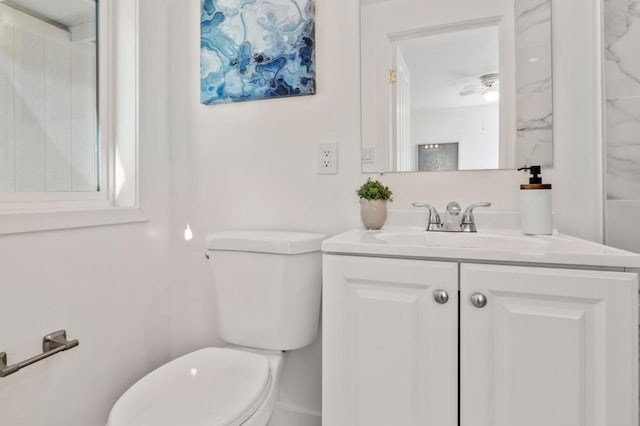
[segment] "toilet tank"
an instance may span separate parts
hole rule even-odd
[[[317,338],[321,303],[321,243],[325,236],[320,234],[266,231],[235,231],[211,234],[206,240],[216,299],[218,325],[221,338],[228,343],[246,347],[281,351],[298,349],[310,344]]]

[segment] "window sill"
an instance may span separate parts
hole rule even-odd
[[[0,235],[48,231],[122,224],[147,222],[148,220],[139,208],[110,207],[97,209],[66,211],[45,211],[23,212],[18,213],[14,212],[0,213]]]

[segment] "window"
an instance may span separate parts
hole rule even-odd
[[[129,0],[13,0],[0,2],[0,233],[20,232],[138,221],[144,219],[137,206],[137,1]]]
[[[68,0],[60,3],[47,0],[14,0],[0,5],[0,159],[0,191],[5,193],[70,192],[97,192],[99,188],[99,152],[97,118],[97,84],[96,3],[82,0]]]

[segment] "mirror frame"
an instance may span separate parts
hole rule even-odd
[[[381,57],[376,49],[374,55],[365,48],[373,46],[378,47],[387,39],[389,43],[420,36],[434,35],[449,32],[497,25],[499,30],[501,87],[500,108],[500,167],[496,169],[475,169],[457,170],[458,172],[477,171],[513,170],[521,165],[517,158],[515,142],[518,138],[518,93],[516,86],[516,48],[506,48],[516,41],[516,1],[504,3],[510,6],[501,14],[496,14],[496,9],[488,10],[483,16],[472,19],[461,19],[449,16],[427,19],[416,19],[411,28],[395,28],[391,27],[376,35],[375,41],[366,40],[363,11],[364,7],[361,3],[359,10],[360,66],[361,170],[363,174],[380,173],[426,173],[417,171],[393,171],[388,164],[388,158],[383,165],[374,153],[381,149],[388,149],[390,133],[390,120],[388,114],[383,115],[379,104],[383,104],[389,109],[390,102],[389,89],[385,96],[371,95],[376,81],[382,81],[389,76],[383,75],[382,70],[389,71],[389,66],[381,67],[381,60],[376,61],[375,72],[365,75],[365,69],[371,68],[371,57]],[[553,167],[553,113],[553,40],[551,0],[547,0],[549,6],[548,69],[550,73],[550,91],[548,103],[551,112],[542,119],[550,132],[551,137],[550,144],[549,161],[541,163],[542,167]],[[386,102],[374,102],[382,97]],[[374,140],[373,144],[364,142]]]

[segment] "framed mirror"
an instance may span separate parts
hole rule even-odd
[[[361,21],[362,147],[362,170],[366,173],[512,169],[525,164],[534,164],[549,167],[553,165],[553,94],[551,28],[551,0],[360,0]]]

